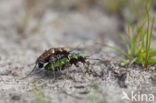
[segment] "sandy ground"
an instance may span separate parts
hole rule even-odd
[[[148,71],[144,71],[140,66],[134,65],[123,67],[120,66],[119,55],[115,54],[112,50],[101,45],[96,42],[105,42],[110,44],[116,46],[121,43],[119,38],[118,40],[118,35],[120,27],[120,20],[116,16],[112,15],[108,15],[102,11],[97,8],[92,9],[88,11],[73,11],[69,12],[65,10],[63,11],[55,10],[49,7],[47,7],[41,17],[36,18],[35,16],[29,15],[29,21],[24,31],[20,25],[23,20],[26,14],[25,10],[23,7],[22,0],[0,0],[0,103],[81,103],[149,103],[156,103],[156,78],[155,67],[151,67],[155,70]],[[52,73],[48,73],[44,71],[39,74],[36,74],[25,79],[20,81],[20,79],[25,76],[31,71],[33,67],[37,57],[45,50],[54,47],[67,47],[71,48],[75,50],[78,48],[92,58],[100,58],[104,61],[98,61],[90,60],[90,62],[94,64],[92,68],[98,75],[92,75],[86,74],[80,70],[85,69],[84,65],[80,64],[80,67],[73,66],[69,68],[69,74],[66,70],[61,72],[56,73],[57,76],[55,80]],[[122,100],[121,98],[124,91],[131,97],[131,93],[133,92],[137,94],[153,94],[155,97],[155,101],[151,102],[136,101]],[[45,8],[47,5],[46,1],[42,8]]]

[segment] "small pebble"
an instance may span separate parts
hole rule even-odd
[[[20,96],[15,95],[14,96],[13,95],[11,99],[13,100],[17,100],[16,101],[20,100]]]
[[[13,72],[12,75],[14,76],[18,76],[18,73],[17,72]]]

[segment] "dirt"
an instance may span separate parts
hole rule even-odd
[[[120,48],[121,40],[117,37],[120,32],[121,21],[117,16],[113,15],[109,15],[103,11],[96,7],[84,10],[78,10],[73,11],[67,10],[61,11],[50,7],[47,2],[42,4],[43,8],[40,10],[44,12],[40,17],[29,14],[29,19],[27,25],[23,27],[23,19],[26,15],[26,11],[24,8],[22,0],[1,0],[0,3],[0,103],[81,103],[132,103],[132,101],[122,99],[123,92],[127,93],[130,98],[132,92],[139,94],[152,94],[156,97],[156,79],[155,66],[151,67],[154,70],[145,71],[141,66],[137,65],[133,65],[122,67],[120,63],[121,56],[109,48],[105,47],[98,43],[107,43]],[[55,79],[53,73],[50,73],[43,70],[41,73],[35,74],[25,79],[20,79],[27,75],[33,68],[35,64],[36,58],[40,55],[46,50],[55,47],[68,47],[77,51],[81,51],[87,54],[91,58],[90,61],[93,65],[91,67],[96,73],[96,75],[84,73],[85,68],[83,64],[79,64],[79,67],[72,66],[69,68],[69,73],[65,70],[61,72],[57,72]],[[156,103],[156,99],[151,102],[140,101],[140,102],[134,101],[137,103]],[[100,61],[92,60],[92,59],[103,59]]]

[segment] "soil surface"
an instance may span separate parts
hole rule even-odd
[[[119,17],[115,15],[111,15],[96,7],[88,8],[90,9],[85,8],[78,10],[59,10],[52,8],[48,2],[40,3],[33,10],[29,10],[30,7],[25,8],[25,5],[22,0],[0,0],[0,103],[156,103],[156,76],[155,67],[150,67],[154,69],[146,72],[140,65],[131,65],[123,67],[120,64],[121,56],[110,49],[99,43],[107,43],[117,47],[121,47],[121,41],[118,37],[120,32],[121,25],[121,21]],[[67,47],[72,49],[76,52],[83,52],[91,57],[90,61],[93,65],[90,67],[97,73],[91,74],[85,73],[85,66],[80,63],[78,68],[74,65],[65,70],[60,72],[56,72],[56,76],[55,79],[53,73],[45,71],[32,75],[25,79],[21,79],[31,72],[35,64],[36,59],[46,50],[50,48],[54,48],[56,47]],[[132,93],[137,95],[146,94],[149,98],[151,93],[155,98],[154,102],[139,101],[137,97],[135,102],[127,99],[122,99],[124,92],[131,98]],[[91,59],[100,59],[102,61],[94,60]]]

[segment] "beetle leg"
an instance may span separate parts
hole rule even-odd
[[[54,69],[51,71],[53,71],[54,81],[56,78],[56,74]]]

